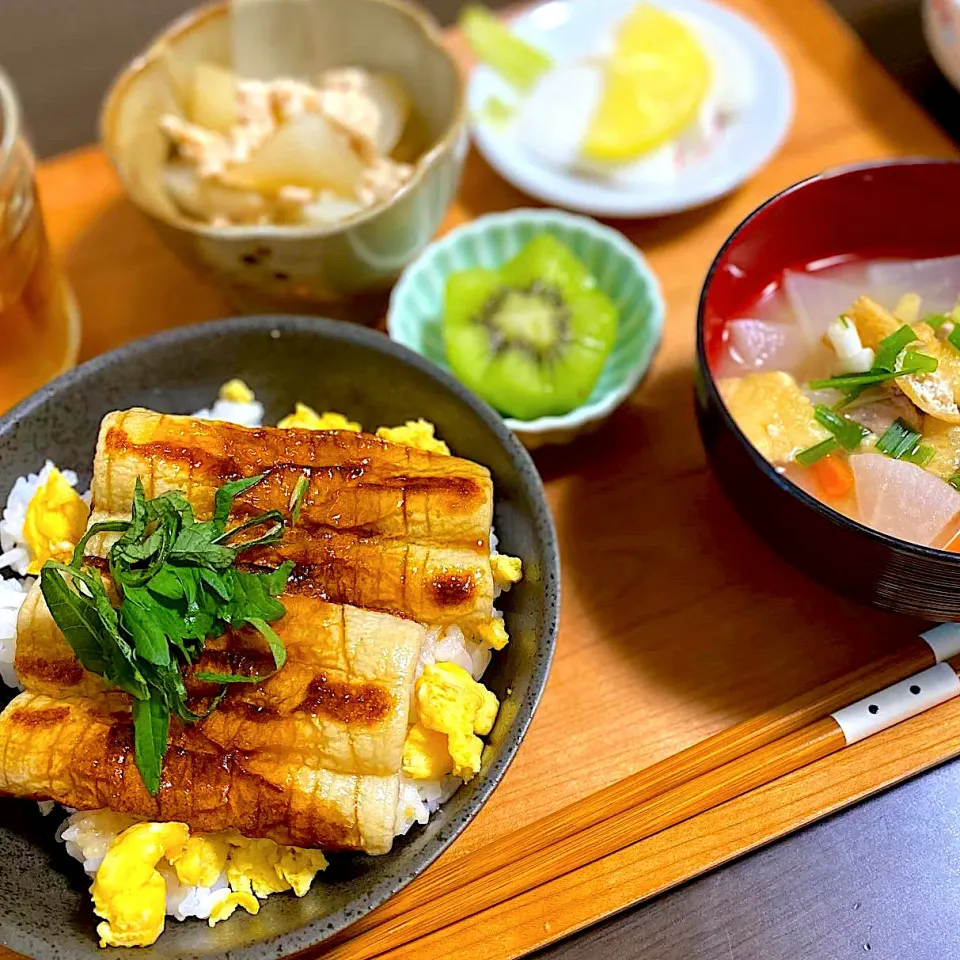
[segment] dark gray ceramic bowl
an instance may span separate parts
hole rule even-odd
[[[300,400],[320,409],[338,410],[370,427],[423,416],[431,420],[456,453],[489,466],[496,484],[495,524],[503,551],[522,557],[526,578],[503,599],[511,643],[492,663],[484,681],[504,703],[489,741],[480,775],[445,804],[425,828],[416,827],[383,858],[336,854],[307,897],[271,896],[257,916],[239,915],[211,929],[203,921],[172,922],[156,945],[136,953],[145,960],[184,960],[219,957],[232,960],[263,960],[288,956],[341,930],[398,891],[440,854],[474,817],[508,768],[546,684],[558,624],[559,564],[555,534],[540,479],[528,455],[494,411],[438,368],[378,333],[336,322],[290,317],[252,317],[185,328],[140,341],[93,360],[53,382],[0,419],[0,503],[4,502],[16,477],[39,468],[46,458],[79,471],[82,486],[89,481],[98,424],[107,411],[138,405],[182,414],[210,405],[221,382],[238,375],[248,382],[266,406],[267,422],[275,422]],[[41,818],[34,803],[6,799],[0,802],[0,943],[37,960],[131,957],[128,951],[98,948],[86,876],[53,837],[58,817]]]

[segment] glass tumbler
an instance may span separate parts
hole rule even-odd
[[[73,295],[51,255],[35,185],[35,158],[22,130],[19,104],[8,77],[0,70],[0,414],[76,362],[80,330],[79,315]]]

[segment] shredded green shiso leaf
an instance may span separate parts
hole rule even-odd
[[[158,793],[171,716],[185,723],[196,722],[216,708],[231,683],[257,683],[267,678],[217,673],[197,673],[197,679],[223,685],[203,716],[189,709],[182,671],[196,663],[206,641],[222,634],[229,628],[252,627],[267,641],[276,670],[286,661],[286,648],[270,624],[283,616],[286,609],[278,599],[294,566],[290,561],[269,572],[245,572],[234,565],[244,551],[278,542],[284,534],[284,516],[277,510],[268,511],[227,530],[227,521],[235,497],[261,481],[265,474],[226,483],[215,494],[214,516],[208,521],[197,521],[190,504],[180,492],[170,491],[148,501],[137,478],[130,520],[95,523],[80,541],[69,564],[49,560],[41,570],[40,587],[51,614],[84,668],[132,697],[135,761],[150,795]],[[122,534],[110,548],[106,560],[115,600],[110,595],[100,573],[83,565],[85,547],[91,537],[106,531]]]

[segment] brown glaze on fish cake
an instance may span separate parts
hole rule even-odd
[[[236,499],[232,519],[241,520],[272,508],[288,514],[300,476],[308,478],[297,526],[286,534],[281,544],[251,552],[245,560],[273,567],[288,558],[309,569],[314,594],[334,602],[403,614],[425,623],[467,625],[490,617],[494,589],[489,564],[489,535],[492,518],[492,483],[488,470],[468,460],[436,454],[347,431],[253,429],[136,409],[106,415],[101,428],[93,477],[93,521],[128,516],[135,482],[139,475],[148,497],[170,490],[183,490],[200,518],[211,515],[215,490],[229,480],[267,472],[265,479]],[[91,551],[103,556],[110,541],[107,536],[91,541]]]
[[[149,498],[168,490],[182,490],[200,519],[211,515],[215,490],[229,480],[265,472],[266,478],[234,501],[233,523],[273,508],[289,515],[300,476],[308,479],[297,524],[277,546],[244,552],[244,566],[274,568],[287,558],[298,564],[281,598],[288,613],[274,624],[287,649],[287,663],[274,674],[272,654],[255,630],[233,631],[208,643],[202,657],[185,678],[197,713],[220,688],[195,676],[204,672],[263,676],[258,684],[234,684],[209,718],[185,727],[174,721],[157,798],[148,795],[133,758],[128,696],[103,692],[102,680],[82,670],[35,587],[21,610],[16,667],[27,690],[0,715],[0,789],[13,794],[55,800],[82,809],[107,808],[156,820],[180,819],[199,832],[227,828],[296,845],[386,853],[392,843],[412,682],[426,631],[420,623],[469,625],[490,616],[493,589],[489,558],[492,486],[488,471],[478,465],[347,432],[256,430],[135,410],[107,415],[101,429],[93,481],[94,521],[128,517],[138,475]],[[101,569],[112,535],[91,540],[89,562]]]
[[[288,652],[285,666],[276,672],[272,655],[260,634],[250,628],[232,632],[208,642],[201,657],[186,677],[192,708],[200,714],[222,685],[196,681],[196,673],[220,673],[268,677],[258,684],[235,683],[217,709],[197,726],[213,744],[282,757],[294,744],[310,764],[341,774],[387,776],[399,771],[408,722],[410,693],[425,631],[421,624],[380,613],[339,606],[306,596],[283,595],[287,614],[273,625]],[[16,666],[21,682],[28,691],[53,697],[76,696],[96,697],[105,691],[101,679],[83,669],[50,615],[38,586],[34,586],[21,611]]]
[[[299,756],[291,759],[261,756],[234,748],[225,750],[208,740],[197,727],[182,727],[174,721],[156,798],[147,793],[133,756],[133,729],[129,713],[118,698],[56,700],[23,692],[0,715],[0,791],[21,797],[49,799],[84,810],[106,808],[156,821],[180,821],[203,833],[234,828],[248,837],[265,837],[280,843],[327,849],[360,849],[370,853],[385,853],[392,845],[400,778],[338,775],[312,766]]]

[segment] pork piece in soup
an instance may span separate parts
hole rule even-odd
[[[810,495],[852,519],[899,539],[960,552],[960,256],[914,261],[857,261],[815,271],[785,271],[782,282],[756,304],[750,314],[727,322],[720,351],[711,367],[721,395],[739,429],[766,460]]]

